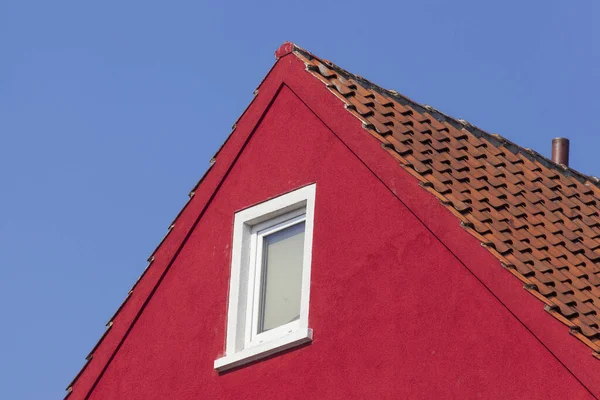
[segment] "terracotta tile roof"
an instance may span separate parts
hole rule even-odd
[[[288,44],[290,50],[305,63],[307,70],[344,103],[347,110],[362,122],[363,126],[402,167],[420,181],[423,187],[442,202],[460,221],[463,226],[497,257],[505,268],[524,283],[524,288],[541,301],[548,312],[570,328],[571,333],[591,348],[595,357],[600,358],[600,190],[597,179],[555,163],[531,150],[520,147],[500,136],[489,134],[462,120],[456,120],[428,106],[418,104],[391,90],[386,90],[298,47]]]

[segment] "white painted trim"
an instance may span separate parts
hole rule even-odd
[[[217,371],[221,372],[256,361],[269,356],[296,346],[312,341],[313,334],[312,329],[300,329],[289,334],[259,345],[245,349],[231,355],[227,355],[214,361],[214,367]]]
[[[311,340],[312,332],[308,327],[308,316],[310,292],[310,277],[316,184],[312,184],[235,213],[234,225],[227,325],[226,355],[215,361],[215,369],[222,370],[216,365],[225,365],[231,362],[219,360],[241,360],[249,357],[253,360],[267,356],[266,355],[256,356],[264,350],[268,355]],[[257,261],[257,236],[258,232],[294,219],[304,215],[305,230],[300,315],[299,319],[259,335],[253,334],[252,316],[254,304],[253,295],[256,291],[254,279],[256,273],[254,269]],[[286,341],[290,338],[297,338],[290,342]],[[231,361],[240,365],[237,361]]]

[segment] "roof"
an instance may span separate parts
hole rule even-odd
[[[570,328],[570,332],[593,350],[593,355],[600,360],[600,190],[597,179],[556,163],[529,149],[523,148],[496,134],[489,134],[463,120],[456,120],[429,106],[419,104],[392,90],[386,90],[290,43],[286,43],[276,53],[278,57],[291,52],[304,62],[308,71],[325,85],[344,104],[347,111],[361,121],[365,130],[378,140],[389,155],[397,160],[402,168],[419,180],[422,187],[440,200],[443,205],[460,220],[461,225],[476,238],[499,260],[504,267],[524,284],[524,289],[536,297],[550,314]]]

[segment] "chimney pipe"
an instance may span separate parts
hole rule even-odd
[[[569,139],[560,137],[559,137],[552,140],[552,160],[553,162],[567,166],[569,165]]]

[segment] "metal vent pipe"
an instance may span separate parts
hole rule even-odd
[[[551,158],[553,162],[567,166],[569,165],[569,143],[570,145],[569,139],[560,137],[559,137],[552,140],[552,158]]]

